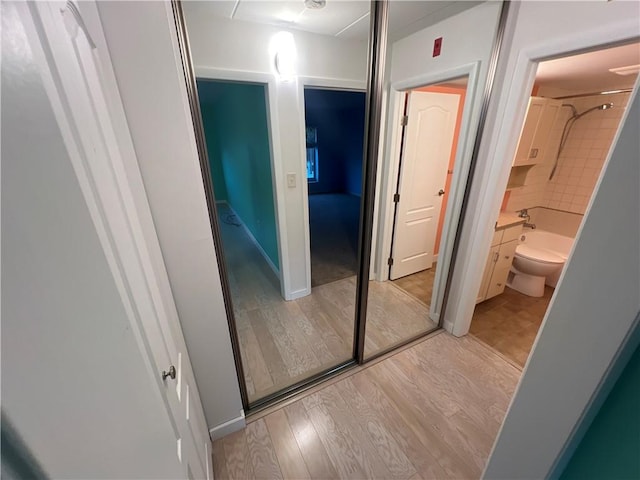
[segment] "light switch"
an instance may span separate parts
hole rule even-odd
[[[287,173],[287,186],[290,188],[295,188],[296,186],[296,174],[294,173]]]

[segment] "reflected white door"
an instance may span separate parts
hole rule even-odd
[[[430,268],[433,264],[438,221],[442,206],[447,170],[453,143],[460,96],[453,94],[422,92],[415,91],[410,93],[408,103],[408,123],[404,130],[404,144],[400,170],[399,193],[400,198],[397,207],[392,256],[393,260],[390,277],[392,280]]]
[[[121,101],[105,94],[105,86],[110,81],[97,60],[99,53],[75,5],[68,2],[43,2],[29,5],[36,26],[42,43],[49,52],[45,61],[52,75],[49,96],[59,100],[63,108],[57,116],[73,159],[74,167],[113,274],[135,330],[140,329],[141,352],[148,362],[152,382],[157,386],[158,396],[165,406],[172,432],[167,439],[175,448],[175,466],[181,478],[212,478],[210,442],[203,411],[173,301],[162,295],[158,283],[165,270],[154,268],[144,238],[141,221],[125,171],[132,168],[122,156],[107,102]],[[83,9],[96,6],[84,4]]]

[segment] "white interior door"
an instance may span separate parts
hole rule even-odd
[[[409,95],[408,104],[408,122],[404,130],[404,146],[400,169],[399,194],[394,231],[391,272],[390,276],[392,280],[427,269],[432,267],[438,220],[442,206],[446,177],[453,142],[460,96],[453,94],[412,91]]]
[[[52,96],[59,98],[62,105],[58,123],[66,125],[67,143],[77,154],[74,166],[98,232],[102,233],[101,242],[133,324],[140,328],[144,355],[148,356],[152,375],[162,395],[173,430],[177,465],[181,469],[183,478],[212,478],[210,442],[203,411],[173,301],[162,296],[158,284],[158,275],[166,275],[166,271],[154,269],[146,246],[139,216],[151,211],[140,212],[136,209],[104,92],[104,84],[110,80],[100,69],[96,60],[96,47],[76,7],[68,2],[31,3],[31,14],[43,28],[38,33],[48,55],[46,60],[53,77]]]

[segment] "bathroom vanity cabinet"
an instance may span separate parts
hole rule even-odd
[[[490,250],[485,267],[481,286],[478,292],[476,304],[500,294],[504,291],[508,275],[513,261],[513,257],[521,235],[523,228],[521,219],[520,223],[506,227],[496,229],[493,238]]]

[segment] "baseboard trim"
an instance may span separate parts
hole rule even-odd
[[[280,273],[278,269],[274,264],[257,240],[252,233],[248,228],[245,223],[242,219],[228,202],[224,202],[229,209],[239,222],[241,227],[258,250],[261,254],[278,279],[280,280]]]
[[[286,299],[288,301],[295,300],[307,296],[311,293],[311,289],[305,288],[303,289],[298,290],[291,292],[289,292]]]
[[[227,435],[235,432],[240,430],[246,426],[246,422],[244,412],[242,409],[239,416],[233,419],[215,427],[210,428],[209,432],[211,440],[214,441],[223,437]]]
[[[458,337],[462,335],[456,335],[453,330],[454,330],[454,326],[453,322],[444,320],[446,321],[443,322],[443,328],[449,333],[453,335]]]

